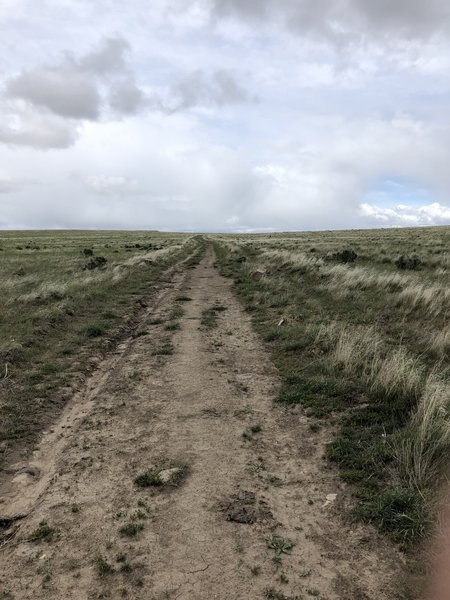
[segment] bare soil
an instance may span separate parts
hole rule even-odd
[[[314,433],[301,409],[286,409],[272,402],[279,384],[276,370],[251,326],[250,319],[232,293],[231,283],[216,272],[211,248],[197,268],[176,270],[142,317],[142,327],[150,333],[125,340],[114,355],[104,360],[80,392],[72,398],[58,422],[44,434],[30,461],[12,466],[0,489],[0,597],[22,599],[76,599],[107,598],[223,600],[273,598],[301,598],[386,600],[396,598],[403,567],[402,556],[371,528],[353,523],[350,518],[350,492],[323,459],[324,447],[333,432],[324,428]],[[160,486],[139,487],[133,480],[150,469],[167,471]],[[175,305],[184,309],[180,330],[165,331],[168,315]],[[201,326],[202,311],[220,305],[226,309],[217,312],[217,327]],[[173,354],[156,354],[169,343],[173,344]],[[191,296],[192,301],[176,302],[179,295]],[[166,323],[150,324],[160,316]]]

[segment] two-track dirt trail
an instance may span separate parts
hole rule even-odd
[[[102,363],[85,388],[70,403],[60,421],[44,436],[29,465],[17,465],[17,473],[4,491],[0,517],[25,514],[14,537],[5,538],[0,553],[0,597],[61,599],[116,598],[207,600],[212,599],[303,598],[388,600],[396,597],[393,579],[401,570],[398,555],[371,530],[348,522],[348,494],[321,457],[328,432],[313,432],[301,411],[287,411],[272,402],[278,386],[277,374],[227,281],[214,268],[214,254],[210,248],[199,266],[192,270],[177,270],[141,324],[148,333],[125,341],[117,354]],[[133,480],[149,468],[168,469],[187,466],[185,477],[176,484],[141,488]],[[166,331],[169,313],[178,305],[184,309],[180,330]],[[216,327],[201,323],[202,312],[215,307]],[[173,343],[173,354],[156,354],[169,343]],[[181,294],[191,297],[191,301],[176,301]]]

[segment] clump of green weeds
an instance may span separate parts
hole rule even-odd
[[[33,532],[28,539],[32,542],[40,543],[41,542],[45,542],[50,543],[55,539],[56,533],[56,529],[48,525],[47,521],[41,521],[37,527]]]
[[[89,326],[88,326],[85,331],[87,337],[99,337],[105,334],[107,329],[107,327],[103,324],[93,324]]]
[[[100,577],[103,577],[109,574],[114,572],[114,569],[110,563],[102,556],[97,556],[95,560],[95,565],[97,573]]]
[[[168,316],[168,317],[170,321],[174,321],[180,318],[184,315],[184,309],[179,306],[175,306],[170,312]]]
[[[211,329],[217,327],[217,315],[215,311],[211,308],[202,311],[201,320],[201,325],[207,329]]]
[[[282,592],[276,590],[272,587],[264,589],[264,597],[271,600],[301,600],[304,598],[301,596],[288,596],[286,595]]]
[[[153,350],[152,355],[158,356],[159,355],[171,355],[174,353],[174,349],[172,345],[168,343],[167,343]]]
[[[269,474],[266,478],[267,483],[268,483],[274,486],[275,487],[279,487],[283,484],[283,480],[279,477],[275,475],[271,474]]]
[[[260,424],[255,424],[250,426],[245,429],[242,435],[243,435],[244,439],[251,440],[253,439],[254,434],[256,434],[262,431],[262,428]]]
[[[128,375],[128,379],[132,380],[133,381],[140,381],[143,379],[143,375],[141,371],[139,370],[132,370]]]
[[[149,320],[149,322],[150,325],[158,325],[164,323],[164,319],[163,319],[160,317],[155,317]]]
[[[120,527],[119,532],[120,535],[124,537],[136,537],[138,533],[142,531],[144,529],[144,525],[141,523],[133,522],[129,522]]]
[[[202,311],[201,321],[201,325],[207,329],[211,329],[217,327],[218,313],[225,311],[227,307],[223,305],[215,305],[211,307]]]
[[[395,487],[390,487],[375,495],[372,499],[368,499],[357,507],[355,511],[358,517],[365,522],[372,523],[378,526],[380,530],[390,535],[395,541],[407,545],[412,540],[421,538],[424,534],[427,521],[426,510],[424,499],[417,491],[409,488]]]
[[[145,472],[139,475],[135,478],[134,482],[137,486],[145,488],[148,487],[155,487],[162,486],[163,482],[158,471],[154,469],[150,469]]]
[[[293,547],[294,547],[294,543],[283,538],[275,534],[269,534],[266,538],[266,544],[269,549],[273,549],[275,553],[274,560],[279,563],[283,554],[290,554]]]

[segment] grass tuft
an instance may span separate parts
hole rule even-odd
[[[38,543],[42,542],[51,543],[55,539],[56,533],[56,529],[48,525],[47,521],[41,521],[38,526],[33,532],[28,539],[32,542]]]
[[[153,350],[152,355],[171,355],[174,353],[174,349],[172,345],[170,344],[166,344],[162,346]]]
[[[130,522],[125,524],[119,528],[119,534],[124,537],[135,537],[144,529],[144,525],[139,522]]]
[[[115,571],[113,568],[110,564],[104,557],[100,556],[98,556],[95,560],[95,565],[97,573],[100,577],[103,577]]]
[[[139,475],[135,478],[134,482],[137,486],[145,488],[148,487],[155,487],[163,485],[163,482],[157,470],[151,469]]]

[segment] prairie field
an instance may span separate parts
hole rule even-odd
[[[403,544],[417,542],[428,530],[437,490],[446,477],[450,447],[450,391],[449,382],[450,330],[449,228],[372,230],[215,237],[222,272],[234,278],[236,289],[257,330],[269,346],[275,363],[284,381],[277,400],[285,406],[301,405],[313,420],[313,429],[336,426],[336,434],[326,447],[327,459],[338,465],[343,480],[353,485],[357,517],[374,524]]]
[[[148,292],[166,268],[193,250],[195,243],[190,235],[148,232],[25,231],[21,232],[2,232],[0,236],[0,294],[2,301],[0,316],[0,367],[3,380],[0,389],[0,460],[19,444],[34,438],[49,417],[63,405],[74,379],[81,376],[91,367],[90,360],[102,354],[136,307],[136,302]]]
[[[0,238],[0,284],[2,299],[0,319],[0,597],[20,599],[181,598],[320,600],[422,600],[430,566],[425,550],[438,531],[440,508],[438,500],[447,480],[450,439],[449,227],[438,228],[237,235],[196,235],[149,232],[74,231],[4,232]]]

